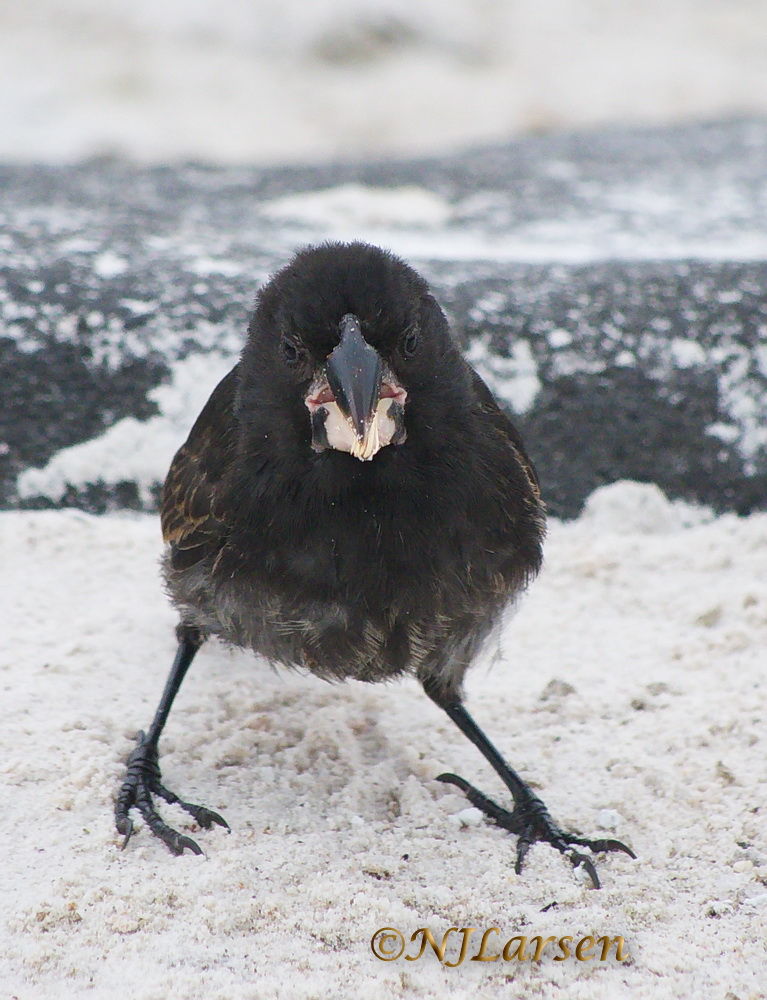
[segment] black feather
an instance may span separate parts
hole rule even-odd
[[[181,800],[161,784],[157,744],[176,694],[201,642],[209,635],[328,678],[379,681],[409,671],[485,757],[512,793],[514,809],[507,811],[458,775],[444,774],[440,779],[458,786],[492,820],[518,836],[516,871],[533,841],[545,839],[600,886],[592,860],[575,848],[633,853],[618,841],[590,840],[560,831],[541,801],[495,749],[461,703],[461,682],[479,647],[508,604],[539,569],[545,516],[537,477],[516,429],[457,349],[444,316],[423,279],[401,260],[372,246],[329,244],[301,252],[261,290],[241,360],[216,388],[171,466],[163,492],[162,525],[167,547],[165,570],[168,590],[181,615],[178,652],[152,724],[132,753],[115,805],[116,826],[127,842],[134,828],[129,814],[134,807],[173,853],[202,852],[196,842],[167,826],[155,809],[154,796],[180,805],[204,828],[227,823],[218,813]],[[354,456],[344,449],[366,439],[366,421],[380,432],[377,413],[384,406],[389,435]],[[343,407],[350,417],[353,398],[356,441],[345,437]],[[334,441],[327,434],[328,405],[335,411]]]
[[[445,690],[455,690],[485,636],[509,601],[539,569],[544,519],[537,480],[516,429],[454,345],[445,318],[421,277],[396,257],[364,244],[328,245],[301,253],[262,290],[240,364],[217,388],[173,463],[164,491],[163,523],[170,550],[166,565],[167,585],[185,624],[288,665],[303,667],[325,676],[376,681],[407,671],[435,679]],[[404,417],[408,437],[402,445],[385,447],[368,463],[344,453],[311,449],[311,417],[304,402],[311,375],[337,345],[339,319],[350,312],[360,318],[365,339],[379,352],[408,394]],[[299,365],[280,350],[286,337],[299,349]],[[418,330],[417,351],[411,336],[404,350],[404,338]]]

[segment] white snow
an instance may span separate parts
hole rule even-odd
[[[329,685],[313,678],[272,671],[252,656],[211,644],[202,650],[177,700],[161,746],[166,784],[224,813],[233,830],[193,831],[207,857],[174,859],[142,827],[124,853],[112,825],[112,798],[136,729],[149,723],[172,657],[174,616],[161,591],[159,523],[152,515],[90,517],[69,511],[0,514],[0,610],[4,639],[0,660],[2,693],[0,981],[5,995],[32,1000],[102,998],[213,1000],[397,997],[566,996],[582,1000],[763,994],[767,836],[764,823],[767,606],[767,514],[701,520],[701,512],[667,504],[655,488],[626,483],[592,497],[585,518],[551,526],[544,569],[502,637],[503,658],[469,673],[468,707],[500,748],[538,790],[563,826],[627,840],[639,856],[598,858],[603,890],[594,893],[546,846],[533,847],[520,877],[513,872],[514,838],[478,819],[461,794],[433,779],[452,769],[502,801],[509,799],[474,749],[411,681],[383,686]],[[389,925],[408,935],[427,925],[439,938],[449,926],[493,927],[506,935],[621,934],[630,962],[471,963],[444,969],[432,954],[417,962],[380,962],[369,951],[372,933]],[[181,811],[164,806],[168,820],[190,829]]]
[[[358,184],[345,184],[337,187],[279,198],[263,204],[260,211],[269,218],[285,222],[347,230],[357,232],[362,227],[443,227],[453,215],[449,202],[430,191],[416,186],[403,186],[395,188],[379,188]]]
[[[736,446],[745,459],[744,468],[747,474],[753,474],[756,468],[754,460],[759,452],[767,452],[767,416],[762,385],[752,372],[752,354],[748,349],[733,340],[725,349],[724,368],[718,379],[721,408],[739,430]]]
[[[111,251],[105,251],[97,256],[93,263],[93,268],[96,274],[103,278],[110,278],[123,273],[128,269],[129,265],[128,261]]]
[[[508,404],[514,413],[523,414],[532,406],[541,387],[541,383],[538,374],[537,364],[527,341],[517,341],[510,347],[509,357],[503,357],[490,351],[490,335],[482,334],[472,340],[465,354],[467,359],[480,375],[494,394]]]
[[[521,3],[516,0],[293,0],[288,4],[274,0],[168,0],[161,4],[147,0],[2,0],[0,14],[0,159],[67,160],[110,153],[154,161],[188,158],[228,162],[274,162],[431,151],[439,147],[503,139],[524,130],[613,121],[673,121],[767,111],[767,20],[761,0],[656,0],[640,4],[633,0],[550,0],[545,3]],[[553,176],[566,176],[570,165],[553,164]]]
[[[611,529],[622,533],[655,534],[665,534],[712,520],[714,514],[707,508],[678,501],[669,502],[659,487],[653,484],[623,481],[597,488],[588,498],[581,516],[581,522],[596,525],[609,525]]]
[[[559,328],[551,331],[548,336],[548,340],[551,347],[555,349],[558,349],[569,346],[572,342],[572,334],[568,331]]]
[[[731,227],[725,237],[698,236],[694,225],[681,233],[676,220],[683,207],[679,204],[657,230],[619,228],[614,216],[602,216],[589,204],[580,215],[574,212],[564,221],[556,217],[559,207],[551,207],[556,216],[529,224],[509,223],[508,232],[496,232],[486,219],[473,220],[467,211],[477,202],[474,196],[452,205],[432,192],[414,185],[387,189],[354,183],[281,198],[265,203],[260,212],[268,218],[286,224],[272,239],[273,246],[288,253],[298,244],[330,239],[346,241],[358,239],[386,247],[410,260],[463,262],[582,263],[605,260],[661,260],[762,261],[767,255],[767,235],[761,228]],[[635,191],[640,205],[642,184]],[[697,216],[685,220],[688,225],[697,222]]]
[[[680,368],[684,368],[702,365],[706,363],[706,353],[702,346],[696,341],[690,339],[674,338],[670,344],[670,350],[673,361],[676,366]]]
[[[43,496],[60,503],[69,485],[79,487],[98,482],[110,487],[125,481],[137,483],[142,502],[148,505],[152,502],[151,487],[163,481],[175,453],[186,438],[193,422],[215,386],[233,366],[237,358],[212,354],[194,355],[174,365],[172,382],[159,386],[148,393],[148,398],[159,406],[160,414],[144,422],[129,416],[117,422],[100,436],[60,451],[41,469],[26,469],[18,478],[17,485],[21,498]]]

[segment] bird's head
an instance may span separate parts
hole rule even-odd
[[[464,371],[443,315],[422,277],[400,259],[379,248],[357,242],[348,244],[329,243],[299,251],[260,291],[243,356],[240,397],[241,420],[248,421],[259,415],[259,431],[272,437],[272,445],[288,446],[291,441],[319,452],[331,449],[364,461],[372,460],[383,449],[404,444],[419,404],[433,395],[442,375],[461,381]]]

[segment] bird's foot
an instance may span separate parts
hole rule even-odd
[[[576,869],[582,866],[589,876],[594,888],[600,888],[600,882],[593,862],[590,857],[577,851],[575,847],[584,847],[595,853],[618,851],[626,853],[632,858],[636,857],[629,847],[616,839],[587,839],[563,832],[552,819],[543,801],[525,785],[525,796],[516,802],[512,811],[504,809],[462,778],[454,774],[446,773],[438,776],[437,780],[455,785],[465,793],[470,802],[498,825],[518,836],[515,870],[518,875],[521,871],[522,863],[531,845],[538,841],[545,841],[557,849]]]
[[[153,795],[157,795],[168,803],[177,804],[194,818],[201,828],[208,829],[215,823],[229,830],[229,825],[219,814],[205,807],[186,802],[162,785],[157,747],[147,739],[144,733],[140,732],[137,737],[137,744],[127,760],[127,775],[119,790],[115,806],[115,819],[118,832],[124,836],[122,848],[126,847],[134,831],[133,823],[129,814],[132,808],[136,808],[153,834],[163,841],[174,855],[181,855],[186,848],[198,855],[203,853],[198,844],[191,838],[181,834],[166,824],[154,808]]]

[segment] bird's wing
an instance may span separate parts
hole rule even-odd
[[[163,540],[171,546],[171,562],[174,569],[186,569],[219,550],[226,538],[226,523],[221,504],[223,484],[234,457],[236,445],[236,421],[234,406],[238,383],[239,365],[234,367],[216,387],[192,428],[187,440],[175,455],[163,487],[161,517]]]
[[[479,375],[472,369],[474,391],[484,418],[489,421],[508,442],[512,448],[530,484],[531,490],[538,501],[541,497],[539,480],[533,464],[526,452],[520,434],[506,413],[501,409],[487,386]]]

